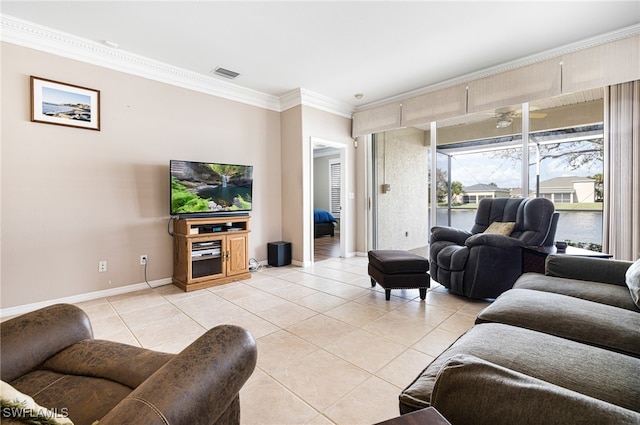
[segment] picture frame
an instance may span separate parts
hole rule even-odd
[[[32,76],[31,77],[31,121],[35,122],[66,126],[100,131],[100,91],[93,89]]]

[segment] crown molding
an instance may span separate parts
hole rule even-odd
[[[287,93],[280,98],[281,110],[285,111],[295,106],[302,105],[313,107],[320,110],[351,119],[354,111],[354,106],[311,91],[303,88],[298,88]]]
[[[550,50],[485,69],[431,85],[366,104],[355,107],[356,112],[374,108],[396,102],[398,102],[428,93],[465,83],[536,63],[555,58],[582,50],[631,37],[636,36],[640,34],[640,24],[636,24],[631,26],[580,41],[555,48]]]
[[[321,95],[302,89],[298,89],[286,94],[281,98],[204,75],[111,47],[95,41],[82,38],[10,16],[1,14],[0,19],[0,41],[6,42],[99,66],[156,81],[250,105],[274,111],[280,112],[302,103],[335,114],[351,118],[353,107]]]

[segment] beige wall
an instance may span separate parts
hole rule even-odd
[[[168,280],[172,274],[172,240],[168,233],[168,163],[170,159],[179,159],[248,164],[254,166],[254,188],[249,255],[258,260],[266,260],[266,242],[281,239],[283,217],[299,223],[301,207],[299,200],[281,196],[281,170],[291,170],[298,178],[301,174],[300,153],[284,151],[281,159],[281,122],[279,113],[160,83],[34,50],[2,43],[1,214],[1,304],[3,308],[105,290],[144,282],[143,267],[139,265],[139,255],[149,255],[148,281]],[[101,90],[102,131],[94,131],[30,122],[29,75]],[[108,272],[98,273],[99,260],[108,260]],[[299,179],[291,179],[291,185],[299,186]]]
[[[303,208],[302,139],[302,129],[301,106],[297,106],[281,113],[282,151],[282,240],[292,242],[292,262],[301,263],[303,259],[303,218],[301,212]]]
[[[313,179],[311,174],[313,138],[317,138],[341,144],[349,151],[346,167],[347,179],[347,193],[354,193],[355,169],[353,163],[351,131],[351,120],[307,106],[298,105],[281,113],[282,133],[282,234],[284,240],[292,243],[292,263],[299,265],[307,265],[311,263],[311,245],[313,241],[311,188]],[[347,253],[353,251],[355,229],[351,229],[345,236],[350,243],[347,247]],[[352,207],[349,220],[353,221],[354,211]],[[351,205],[354,200],[348,200]]]

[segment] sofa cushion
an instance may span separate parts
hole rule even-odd
[[[607,424],[628,425],[640,423],[640,414],[602,401],[505,368],[472,356],[456,355],[446,362],[439,373],[433,390],[432,405],[452,423],[459,425],[510,425],[516,423],[520,425],[535,424],[556,425],[594,425]],[[480,395],[475,397],[469,394]]]
[[[630,266],[625,275],[625,282],[629,289],[632,298],[636,306],[640,308],[640,259],[638,259]]]
[[[17,390],[12,386],[4,381],[0,381],[0,398],[2,401],[2,423],[6,418],[20,419],[19,422],[24,421],[21,419],[33,420],[34,424],[36,419],[46,418],[49,423],[53,423],[61,425],[73,425],[73,423],[69,418],[65,416],[67,410],[54,411],[41,406],[31,397]]]
[[[629,261],[601,258],[574,256],[554,254],[546,256],[545,263],[545,274],[550,276],[588,281],[592,281],[624,286],[624,278],[626,271],[631,264]]]
[[[515,227],[515,222],[492,222],[489,226],[483,233],[494,234],[498,234],[508,236],[512,233]]]
[[[490,305],[478,314],[476,323],[496,322],[526,328],[573,340],[640,357],[640,313],[559,294],[527,289],[513,289],[504,293]]]
[[[460,354],[471,355],[512,370],[550,383],[630,410],[639,411],[640,389],[640,359],[589,345],[518,327],[494,323],[487,323],[474,326],[432,362],[427,367],[400,395],[400,404],[401,414],[429,406],[434,385],[438,374],[446,363],[454,356]]]
[[[626,286],[622,286],[613,284],[572,279],[542,275],[537,273],[527,273],[518,278],[513,287],[515,288],[530,289],[561,294],[596,302],[613,306],[637,312],[640,312],[640,308],[635,304],[629,295],[629,290]]]
[[[67,412],[69,416],[75,425],[90,425],[100,419],[110,411],[123,399],[131,393],[131,389],[123,385],[104,379],[83,376],[65,375],[43,370],[37,370],[20,377],[11,383],[16,389],[31,396],[39,404],[54,410]]]

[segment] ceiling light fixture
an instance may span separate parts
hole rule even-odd
[[[503,116],[498,119],[496,123],[496,128],[504,128],[509,127],[512,123],[513,121],[511,117],[505,117]]]
[[[355,98],[359,100],[363,98],[364,95],[362,93],[358,93],[354,95]]]
[[[234,79],[240,75],[239,73],[221,67],[217,67],[211,72],[216,75],[224,77],[230,79]]]

